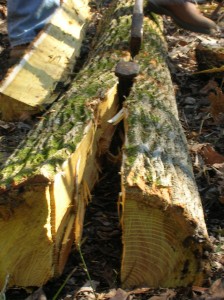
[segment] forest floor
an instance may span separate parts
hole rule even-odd
[[[224,37],[223,32],[217,36],[209,36],[187,32],[176,27],[170,18],[164,17],[164,33],[166,37],[168,46],[168,62],[175,89],[180,119],[187,138],[196,180],[203,204],[206,222],[213,249],[212,253],[208,253],[211,264],[211,274],[207,279],[204,286],[174,289],[163,289],[141,288],[131,291],[125,291],[120,288],[119,272],[122,248],[121,241],[121,231],[117,209],[117,199],[120,188],[120,178],[118,169],[105,168],[100,181],[92,193],[93,198],[87,209],[85,219],[83,239],[81,252],[74,248],[70,256],[62,276],[37,289],[24,290],[16,287],[8,290],[5,294],[6,300],[59,300],[90,299],[133,300],[137,299],[166,300],[170,299],[183,300],[197,299],[206,300],[224,299],[224,93],[223,71],[203,74],[195,74],[202,66],[199,46],[204,43],[224,47]],[[18,144],[26,135],[36,121],[35,117],[31,122],[4,122],[0,120],[0,166],[13,151]],[[0,80],[2,80],[7,70],[9,54],[9,43],[7,34],[6,21],[7,12],[5,0],[0,0]],[[94,13],[94,19],[88,34],[90,39],[94,35],[97,24],[107,6],[106,2],[100,8],[92,1],[92,9]],[[215,1],[204,5],[200,5],[200,9],[209,17],[217,6]],[[214,18],[223,29],[224,17],[223,8]],[[89,44],[85,42],[80,60],[84,60],[88,52]]]

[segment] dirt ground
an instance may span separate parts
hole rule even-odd
[[[172,299],[198,299],[213,300],[224,299],[224,161],[224,93],[223,70],[219,72],[200,74],[195,74],[202,67],[200,55],[196,55],[196,49],[203,43],[215,44],[223,48],[224,44],[224,36],[223,31],[216,36],[207,36],[188,32],[178,29],[169,18],[164,17],[165,33],[168,42],[169,65],[176,93],[180,119],[186,135],[192,159],[196,181],[201,197],[210,238],[213,245],[213,253],[208,253],[211,263],[212,271],[204,287],[197,287],[181,288],[176,290],[166,289],[153,290],[148,288],[131,291],[120,290],[119,273],[121,254],[121,232],[117,210],[117,197],[120,187],[120,177],[117,169],[105,168],[99,183],[93,191],[93,199],[88,208],[86,213],[82,249],[81,253],[74,247],[62,276],[48,283],[40,289],[23,290],[16,287],[7,291],[5,295],[7,300],[58,299],[64,300],[73,299],[99,299],[128,300],[143,299],[159,300]],[[23,139],[36,121],[3,123],[0,119],[0,166],[13,151],[19,141]],[[7,62],[9,55],[9,44],[6,25],[6,1],[2,0],[0,4],[0,81],[4,76],[7,70]],[[209,17],[217,6],[217,2],[210,2],[199,7]],[[108,6],[106,2],[100,9],[93,0],[92,5],[97,20],[102,17],[104,9]],[[214,18],[223,30],[224,14],[223,8]],[[88,45],[84,45],[82,57],[83,61],[88,53]],[[94,36],[96,21],[92,26],[89,34]],[[86,270],[86,266],[91,279],[90,283]],[[220,67],[224,64],[223,56]]]

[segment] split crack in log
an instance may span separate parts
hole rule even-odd
[[[83,218],[90,191],[97,180],[100,169],[98,158],[107,152],[116,127],[107,122],[117,113],[119,107],[117,93],[117,79],[114,73],[114,68],[120,58],[129,59],[131,55],[127,52],[129,31],[131,20],[131,2],[119,2],[113,5],[108,12],[107,23],[103,25],[96,39],[96,45],[87,63],[80,72],[70,90],[54,104],[13,154],[6,162],[1,170],[0,193],[1,197],[0,214],[0,224],[1,228],[0,237],[0,285],[2,286],[6,276],[10,275],[9,286],[39,286],[62,271],[74,237],[78,244],[82,233]],[[70,225],[75,216],[75,224]]]
[[[120,105],[118,100],[117,81],[113,69],[122,57],[125,61],[130,60],[128,40],[133,2],[121,0],[113,3],[106,17],[91,56],[68,93],[52,106],[49,111],[5,164],[2,170],[1,188],[0,223],[1,228],[0,237],[0,286],[9,272],[11,276],[9,284],[21,286],[38,286],[62,271],[68,255],[74,235],[78,244],[81,237],[85,208],[90,197],[90,192],[100,173],[99,157],[107,153],[116,127],[107,122],[119,111]],[[122,173],[122,205],[123,253],[121,275],[123,287],[129,287],[141,285],[158,286],[178,286],[202,282],[205,270],[203,252],[209,244],[202,209],[193,176],[185,139],[179,123],[176,104],[169,73],[165,61],[165,45],[160,30],[146,17],[143,22],[145,35],[142,49],[136,59],[140,66],[140,72],[124,105],[128,115],[124,120],[125,138]],[[16,252],[11,246],[16,245]]]

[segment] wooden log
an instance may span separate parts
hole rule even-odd
[[[204,219],[203,210],[194,177],[190,158],[188,153],[186,140],[180,123],[172,84],[166,61],[166,45],[159,27],[147,18],[144,18],[144,36],[142,49],[136,59],[140,67],[140,73],[133,86],[130,95],[124,104],[124,108],[126,117],[124,121],[125,137],[122,172],[122,234],[123,248],[121,272],[121,280],[123,288],[132,288],[138,286],[163,287],[170,287],[187,286],[193,284],[201,284],[208,266],[205,252],[209,246],[208,236]]]
[[[9,286],[39,286],[63,270],[74,236],[78,244],[81,238],[84,212],[89,199],[91,189],[97,180],[100,169],[99,156],[107,153],[116,126],[106,122],[118,112],[117,79],[114,73],[117,63],[121,57],[126,60],[130,59],[130,55],[127,51],[129,44],[129,36],[131,20],[132,1],[115,1],[105,18],[106,23],[102,25],[96,38],[95,48],[86,65],[78,75],[69,91],[53,105],[14,153],[5,163],[1,170],[0,189],[0,288],[3,284],[6,276],[10,275]]]
[[[195,50],[197,62],[198,67],[199,71],[207,70],[211,70],[215,68],[219,68],[224,66],[224,50],[222,45],[221,44],[210,44],[205,42],[201,42],[196,48]],[[224,78],[223,77],[223,72],[219,72],[221,73],[215,74],[215,78],[216,77]],[[211,76],[214,76],[214,74],[211,74]],[[209,72],[206,74],[209,75]]]
[[[2,119],[8,121],[23,119],[27,118],[31,115],[45,109],[47,105],[53,102],[58,96],[61,91],[59,85],[63,86],[70,78],[76,59],[79,55],[82,42],[90,15],[88,4],[89,0],[65,0],[61,7],[57,9],[49,23],[30,46],[21,61],[10,70],[3,81],[0,86],[0,110]]]

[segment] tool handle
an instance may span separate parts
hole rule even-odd
[[[143,16],[144,18],[143,9],[143,0],[136,0],[134,5],[132,21],[131,30],[130,48],[131,56],[133,57],[139,53],[141,46],[143,35]]]

